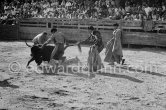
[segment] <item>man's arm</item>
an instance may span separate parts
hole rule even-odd
[[[53,37],[49,38],[42,46],[42,48],[43,48],[53,40]]]
[[[80,44],[90,41],[92,36],[90,35],[88,38],[78,43]]]

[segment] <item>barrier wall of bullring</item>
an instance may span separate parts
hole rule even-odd
[[[19,26],[17,25],[0,25],[0,40],[18,40],[19,38]]]
[[[86,39],[88,36],[88,31],[87,29],[89,25],[92,25],[101,32],[103,39],[105,43],[112,38],[112,33],[114,28],[113,24],[118,23],[119,23],[122,29],[123,29],[122,40],[123,44],[132,44],[143,45],[162,46],[166,46],[166,22],[160,21],[133,21],[113,20],[104,19],[102,20],[91,20],[87,19],[82,20],[74,19],[71,20],[67,19],[55,19],[49,18],[51,19],[39,18],[34,18],[30,19],[24,19],[20,20],[18,25],[16,26],[17,30],[13,32],[17,32],[16,36],[14,37],[20,40],[30,40],[34,38],[35,36],[41,32],[46,31],[50,33],[51,28],[56,27],[58,28],[58,31],[60,31],[64,33],[66,37],[72,40],[78,41]],[[8,33],[8,29],[2,31]],[[0,31],[0,39],[1,37],[1,33],[3,33],[4,32]],[[2,35],[6,37],[8,36],[6,35]]]

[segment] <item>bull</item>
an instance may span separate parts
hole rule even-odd
[[[54,46],[50,45],[44,46],[42,49],[42,45],[32,45],[34,46],[29,45],[25,40],[26,45],[31,48],[31,58],[28,62],[27,65],[27,68],[31,62],[34,61],[35,61],[38,66],[41,65],[42,61],[48,61],[49,63],[51,55],[51,54],[54,48]],[[59,46],[59,47],[53,58],[55,60],[62,60],[62,63],[66,58],[67,57],[63,57],[65,51],[68,47],[73,46],[75,45],[69,45],[68,43],[64,43],[67,45],[63,46]],[[78,45],[79,51],[81,51],[81,49],[80,45]]]

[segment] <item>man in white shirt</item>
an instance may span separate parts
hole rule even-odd
[[[46,43],[44,42],[47,41],[47,33],[45,32],[43,32],[39,34],[35,37],[34,38],[32,41],[34,44],[35,45],[42,44]]]

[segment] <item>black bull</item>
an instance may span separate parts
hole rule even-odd
[[[45,46],[42,48],[41,49],[42,45],[35,45],[31,46],[25,42],[27,46],[31,48],[31,59],[28,61],[27,66],[29,66],[29,64],[33,61],[35,61],[37,65],[39,65],[43,62],[41,61],[48,61],[49,63],[51,55],[51,54],[54,48],[54,46],[49,45]],[[58,49],[53,58],[53,59],[57,60],[61,60],[64,61],[65,59],[65,57],[63,57],[64,53],[64,51],[68,48],[66,47],[73,46],[75,45],[67,45],[65,46],[62,44],[61,43]],[[81,51],[81,48],[79,44],[78,46],[80,51]]]

